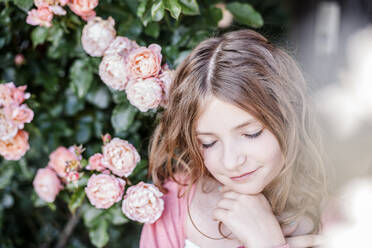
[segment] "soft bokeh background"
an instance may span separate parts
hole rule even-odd
[[[101,134],[107,133],[130,141],[138,150],[143,159],[130,179],[133,183],[146,180],[147,152],[148,140],[156,124],[155,111],[142,113],[129,104],[124,93],[111,90],[98,77],[99,58],[89,57],[82,48],[80,39],[84,21],[69,10],[66,16],[56,16],[50,28],[35,27],[25,23],[27,12],[33,5],[33,0],[0,0],[0,83],[13,81],[18,85],[27,85],[32,97],[26,102],[35,113],[33,122],[24,126],[30,135],[30,149],[20,161],[11,162],[0,158],[0,247],[53,247],[65,239],[67,247],[137,247],[141,225],[124,219],[116,206],[109,211],[99,211],[92,208],[87,200],[67,190],[63,191],[51,205],[39,200],[31,185],[36,170],[47,165],[49,154],[59,146],[69,146],[82,143],[86,149],[84,156],[88,157],[101,149]],[[181,0],[101,0],[96,10],[98,16],[105,18],[112,16],[116,23],[117,35],[125,36],[144,46],[155,42],[162,47],[163,60],[173,69],[201,40],[221,33],[242,28],[254,28],[289,51],[299,62],[309,83],[309,89],[316,105],[323,133],[327,168],[330,173],[329,181],[331,194],[335,196],[350,179],[359,176],[371,175],[372,156],[370,152],[372,145],[372,103],[370,95],[372,91],[372,30],[371,26],[372,6],[369,0],[309,1],[252,0],[246,1]],[[163,17],[151,13],[152,6],[160,3],[166,6]],[[221,10],[224,6],[217,3],[226,3],[234,18],[219,24],[226,11]],[[78,214],[71,214],[71,204],[76,209]]]

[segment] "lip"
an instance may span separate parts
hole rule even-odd
[[[243,174],[239,176],[234,177],[230,177],[230,179],[236,181],[240,181],[245,179],[249,177],[255,172],[259,169],[258,168],[254,170]]]

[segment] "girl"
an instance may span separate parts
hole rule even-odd
[[[316,245],[320,226],[320,206],[325,194],[325,177],[314,133],[314,123],[309,111],[305,91],[305,81],[300,71],[290,56],[269,42],[264,37],[252,30],[242,30],[225,34],[221,37],[207,39],[197,46],[178,68],[170,89],[168,106],[163,112],[153,137],[150,148],[150,173],[154,183],[164,191],[165,209],[160,219],[153,224],[144,224],[141,236],[140,247],[145,248],[245,247],[250,248],[299,247],[310,247]]]

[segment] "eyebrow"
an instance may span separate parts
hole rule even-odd
[[[238,125],[231,130],[236,130],[241,129],[241,128],[249,125],[257,121],[254,120],[249,120],[243,123]],[[208,132],[202,132],[196,131],[197,135],[215,135],[214,133]]]

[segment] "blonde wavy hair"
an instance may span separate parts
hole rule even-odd
[[[174,175],[178,173],[187,173],[190,179],[187,184],[189,189],[199,178],[210,175],[204,165],[202,156],[196,136],[196,123],[203,107],[203,102],[211,95],[236,106],[248,112],[261,122],[264,126],[274,134],[278,141],[285,159],[285,164],[279,175],[265,188],[263,193],[271,204],[274,214],[279,216],[284,212],[290,212],[281,222],[287,224],[301,216],[307,216],[311,218],[314,224],[313,234],[319,232],[321,225],[321,204],[326,194],[326,181],[316,124],[309,108],[306,85],[303,75],[293,59],[285,52],[272,44],[263,36],[252,30],[241,30],[224,34],[220,37],[210,38],[200,43],[178,67],[170,88],[169,99],[166,109],[160,114],[157,127],[150,142],[149,161],[149,173],[154,183],[164,191],[163,185],[164,181],[171,178],[183,186],[186,182],[178,182]]]

